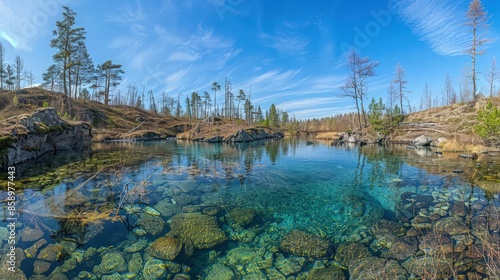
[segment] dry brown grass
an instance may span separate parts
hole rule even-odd
[[[486,98],[467,103],[457,103],[452,105],[433,108],[424,111],[412,113],[408,115],[401,126],[396,129],[392,136],[392,140],[396,142],[410,143],[417,137],[425,134],[433,139],[437,139],[443,137],[452,142],[446,149],[450,151],[473,151],[481,148],[480,146],[484,144],[483,140],[475,134],[474,127],[477,123],[477,111],[485,106],[489,100],[496,106],[500,107],[500,97],[494,97],[492,98]]]
[[[92,126],[93,140],[97,142],[115,136],[128,133],[142,123],[141,127],[136,132],[141,130],[148,131],[153,131],[165,135],[174,135],[182,131],[186,130],[191,127],[186,121],[176,118],[152,113],[148,111],[129,106],[108,106],[94,101],[77,99],[73,101],[75,116],[70,118],[64,116],[64,106],[63,98],[61,94],[51,92],[38,88],[24,89],[22,94],[17,91],[11,91],[3,92],[0,96],[0,122],[10,117],[22,114],[30,114],[36,109],[42,107],[44,103],[48,103],[49,107],[54,107],[65,121],[72,123],[76,121],[88,121]],[[18,97],[19,102],[16,107],[12,102],[14,96]],[[89,116],[89,112],[94,115],[94,120],[83,119],[87,116]]]
[[[326,140],[331,140],[338,139],[340,132],[319,132],[315,137],[315,139]]]

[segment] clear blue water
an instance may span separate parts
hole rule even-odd
[[[50,267],[40,274],[48,276],[66,263],[63,274],[71,279],[86,271],[100,278],[95,269],[106,253],[117,252],[123,256],[126,268],[116,271],[120,278],[142,279],[142,271],[135,276],[126,267],[132,254],[124,250],[143,238],[148,243],[146,247],[138,251],[144,261],[151,259],[147,250],[150,243],[170,232],[170,221],[176,214],[184,212],[200,212],[209,207],[217,206],[221,210],[215,215],[219,227],[229,240],[208,249],[195,249],[191,257],[182,252],[172,261],[184,267],[184,274],[194,279],[205,279],[217,265],[223,265],[233,273],[233,279],[267,279],[269,269],[280,270],[274,266],[260,269],[258,275],[251,268],[251,261],[238,263],[235,249],[245,248],[264,258],[270,255],[275,264],[279,258],[292,258],[291,254],[275,248],[291,230],[301,230],[321,238],[329,243],[327,255],[319,258],[306,258],[299,271],[286,275],[304,279],[313,267],[341,266],[333,259],[340,244],[357,242],[368,248],[373,256],[380,256],[384,251],[377,251],[370,240],[364,238],[372,234],[369,228],[382,219],[395,221],[410,229],[410,222],[399,219],[396,209],[402,194],[430,195],[452,204],[458,201],[498,206],[498,194],[485,192],[466,182],[464,174],[450,172],[457,168],[474,170],[473,162],[460,161],[434,162],[439,157],[432,153],[421,156],[402,147],[331,147],[327,142],[310,144],[302,139],[285,139],[278,141],[267,141],[232,145],[185,142],[172,140],[148,143],[116,143],[96,145],[93,154],[86,158],[67,154],[44,160],[36,165],[18,166],[18,183],[24,187],[17,192],[20,211],[17,235],[25,228],[41,230],[44,235],[28,241],[18,240],[17,246],[23,250],[32,246],[36,240],[44,239],[48,242],[40,247],[37,257],[25,257],[20,264],[20,269],[28,277],[38,274],[33,267],[41,250],[50,244],[64,244],[65,250],[54,260],[45,260]],[[233,224],[227,214],[235,209],[254,209],[256,214],[251,223],[243,226]],[[89,252],[90,247],[99,251],[73,266],[66,264],[72,259]],[[151,207],[159,212],[160,216],[148,215],[145,207]],[[3,239],[2,244],[5,252],[8,243]],[[137,229],[145,229],[145,235],[140,234]],[[349,278],[349,272],[345,269],[344,275]],[[76,245],[68,249],[68,242]],[[113,269],[102,275],[115,273]]]

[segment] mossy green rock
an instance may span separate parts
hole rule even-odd
[[[312,234],[307,233],[303,231],[293,230],[281,240],[279,247],[282,251],[293,254],[299,256],[303,256],[316,258],[325,257],[328,247],[328,242],[319,237]]]
[[[224,232],[219,227],[215,218],[215,217],[206,215],[199,213],[182,213],[174,216],[171,221],[171,228],[172,232],[176,237],[180,237],[182,239],[190,239],[196,248],[201,249],[210,248],[222,243],[227,240]]]

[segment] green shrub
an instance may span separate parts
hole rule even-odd
[[[42,107],[45,108],[49,107],[49,103],[46,101],[44,101]]]
[[[487,138],[500,135],[500,109],[494,105],[490,100],[486,107],[482,108],[478,111],[478,115],[477,119],[480,123],[474,126],[475,133],[476,133],[483,138]]]
[[[14,95],[13,100],[13,105],[16,106],[18,105],[19,101],[17,95]]]

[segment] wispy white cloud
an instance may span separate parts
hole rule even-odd
[[[16,0],[18,1],[0,1],[0,38],[6,40],[10,45],[16,49],[25,50],[31,50],[33,41],[40,36],[48,34],[52,31],[46,27],[52,24],[58,18],[61,6],[65,4],[67,0],[52,1],[50,5],[44,1]]]
[[[186,75],[189,71],[191,67],[186,67],[188,68],[181,69],[175,72],[168,75],[164,80],[167,85],[166,91],[169,92],[177,90],[179,90],[185,83],[184,79]]]
[[[298,100],[288,100],[277,104],[278,107],[288,111],[299,109],[308,108],[312,108],[320,106],[321,107],[330,104],[341,103],[345,101],[341,98],[331,96],[333,97],[322,97],[310,98]]]
[[[260,37],[266,41],[271,41],[270,45],[275,49],[282,54],[287,55],[296,55],[303,54],[307,53],[306,49],[310,42],[308,39],[292,34],[280,31],[275,31],[275,34],[261,33]]]
[[[460,5],[463,1],[439,0],[402,0],[397,5],[400,15],[403,20],[422,41],[426,42],[433,51],[441,55],[451,56],[463,54],[467,46],[468,38],[468,33],[467,29],[464,25],[464,16],[466,12]]]
[[[136,7],[133,7],[129,4],[124,5],[119,8],[116,14],[110,15],[108,16],[107,21],[116,23],[120,25],[128,27],[132,33],[138,35],[143,36],[147,36],[146,31],[145,33],[146,28],[141,22],[147,19],[147,16],[142,7],[140,2],[137,2]]]
[[[339,105],[331,106],[327,106],[329,105],[318,108],[309,108],[303,107],[307,109],[292,111],[291,113],[298,119],[304,119],[319,118],[327,116],[332,116],[338,114],[342,114],[350,112],[354,111],[353,110],[352,106],[337,106]]]

